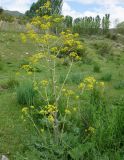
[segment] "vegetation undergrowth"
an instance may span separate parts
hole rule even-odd
[[[51,16],[45,15],[41,17],[39,16],[34,17],[31,24],[38,28],[42,29],[42,33],[38,34],[31,25],[28,25],[28,31],[26,34],[22,34],[22,39],[24,43],[29,39],[31,39],[37,43],[40,47],[40,51],[29,58],[29,64],[22,66],[22,69],[25,69],[27,73],[33,77],[32,79],[34,89],[40,97],[41,101],[39,105],[29,105],[26,107],[22,108],[23,118],[24,120],[28,119],[32,124],[36,131],[38,136],[38,140],[34,144],[34,148],[35,148],[40,159],[74,159],[78,160],[83,159],[95,159],[107,157],[112,159],[115,152],[114,157],[118,157],[121,156],[123,145],[123,127],[119,125],[122,120],[122,116],[117,116],[124,110],[121,108],[118,109],[108,105],[106,99],[104,82],[100,82],[96,80],[93,76],[85,77],[78,85],[77,83],[75,89],[71,86],[67,85],[66,82],[69,76],[72,69],[74,63],[83,59],[83,55],[79,50],[83,50],[84,46],[85,45],[78,40],[78,34],[72,34],[70,30],[65,31],[61,31],[57,29],[57,23],[61,23],[64,17],[55,15]],[[60,84],[58,81],[57,67],[56,66],[59,60],[60,65],[64,62],[68,57],[67,71]],[[35,68],[40,65],[47,71],[48,75],[45,79],[37,79],[35,69]],[[111,81],[111,74],[107,74],[102,77],[102,80],[107,81]],[[103,53],[108,54],[107,46],[103,47],[103,51],[99,50],[100,54],[104,57]],[[50,5],[51,5],[48,1],[40,10],[46,8],[50,11]],[[98,66],[95,66],[94,72],[98,72],[100,71]],[[51,32],[54,27],[56,27],[56,32]],[[109,153],[106,152],[109,150]]]
[[[65,160],[104,160],[108,159],[113,160],[115,159],[120,160],[124,160],[124,127],[123,123],[124,115],[124,105],[123,62],[123,45],[119,39],[113,40],[109,35],[91,36],[84,36],[72,33],[70,24],[67,27],[71,29],[63,29],[62,25],[65,20],[63,16],[53,15],[52,16],[44,15],[34,17],[30,24],[27,25],[27,33],[21,34],[23,44],[20,43],[19,34],[13,33],[0,32],[0,43],[1,47],[0,52],[0,107],[1,111],[0,114],[1,119],[0,126],[0,154],[4,154],[13,160],[34,159],[38,160],[42,159]],[[43,9],[51,10],[49,1],[37,12],[38,16]],[[8,74],[16,74],[11,78]]]

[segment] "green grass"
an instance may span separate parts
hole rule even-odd
[[[32,152],[32,156],[31,158],[31,154],[30,147],[26,145],[31,141],[31,135],[33,135],[29,133],[34,131],[28,123],[27,121],[25,124],[21,118],[21,106],[19,106],[16,99],[16,95],[14,87],[10,89],[3,85],[9,82],[10,77],[14,77],[16,73],[19,69],[21,65],[27,63],[27,58],[32,54],[37,52],[38,48],[31,42],[24,44],[21,43],[20,37],[19,33],[0,32],[0,56],[1,54],[0,61],[0,119],[1,117],[0,124],[0,154],[8,154],[8,157],[13,160],[24,160],[24,155],[30,159],[31,159],[36,154]],[[124,86],[123,82],[124,78],[123,70],[124,66],[124,51],[120,48],[115,47],[119,42],[112,41],[103,37],[84,37],[84,41],[88,49],[87,50],[88,54],[87,59],[81,62],[76,62],[74,64],[68,80],[67,79],[67,84],[74,88],[84,77],[89,76],[94,76],[97,80],[101,80],[105,81],[106,89],[106,93],[108,101],[115,107],[119,105],[123,107],[124,103],[123,98],[119,98],[124,94]],[[108,57],[106,58],[96,54],[97,50],[94,46],[94,43],[102,42],[103,39],[109,43],[113,46],[114,54],[112,57]],[[68,65],[63,65],[62,67],[58,65],[57,72],[60,85],[64,79],[64,75],[67,73]],[[36,79],[43,79],[47,76],[49,76],[43,68],[41,71],[36,73]],[[24,77],[18,76],[16,78],[17,81],[22,82]],[[97,65],[94,72],[94,64],[100,64],[100,73]],[[105,154],[107,155],[103,155],[103,159],[107,160],[106,159],[108,153]],[[20,156],[22,155],[22,158],[16,158]],[[117,158],[119,156],[117,152]]]
[[[3,154],[8,155],[12,160],[17,151],[23,152],[24,149],[27,144],[27,139],[29,139],[30,135],[29,131],[30,129],[29,124],[27,125],[23,122],[21,118],[22,114],[21,115],[21,110],[20,106],[17,105],[15,97],[15,93],[4,91],[0,96],[0,118],[1,116],[0,125],[0,155]]]

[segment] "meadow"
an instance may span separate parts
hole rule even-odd
[[[124,158],[123,147],[123,138],[124,132],[123,128],[124,108],[123,110],[124,102],[124,76],[123,72],[124,62],[124,48],[123,41],[117,40],[113,40],[109,39],[104,36],[81,36],[80,38],[82,42],[87,46],[86,55],[83,60],[78,62],[74,62],[72,69],[68,78],[65,85],[75,88],[85,77],[92,76],[99,81],[102,80],[105,84],[105,101],[106,114],[104,115],[101,113],[101,119],[105,118],[103,122],[99,121],[100,125],[104,124],[98,128],[97,134],[95,138],[95,136],[90,135],[89,140],[85,138],[83,145],[84,151],[81,150],[81,146],[75,145],[76,143],[77,145],[76,138],[72,137],[70,139],[71,143],[74,142],[75,149],[72,154],[74,158],[68,157],[64,158],[58,158],[59,159],[78,159],[92,159],[92,155],[94,158],[93,159],[105,160],[109,159],[114,160],[121,160]],[[26,64],[29,56],[30,56],[38,50],[37,46],[32,42],[22,43],[20,37],[20,33],[8,32],[0,32],[0,98],[0,108],[1,110],[0,115],[1,119],[0,124],[0,154],[4,154],[9,156],[11,160],[34,159],[39,159],[39,155],[36,153],[41,150],[36,151],[39,146],[40,148],[39,140],[35,131],[29,121],[23,121],[21,117],[22,117],[22,106],[26,105],[19,105],[17,101],[16,89],[19,83],[23,83],[25,74],[23,71],[19,71],[21,65]],[[95,115],[96,113],[94,105],[89,102],[88,97],[84,95],[82,106],[83,110],[86,123],[90,123]],[[68,61],[61,65],[57,64],[57,70],[58,80],[61,85],[63,81],[68,68]],[[105,42],[109,43],[110,46],[112,46],[112,54],[108,53],[105,57],[99,54],[95,54],[100,51],[97,47]],[[47,77],[47,73],[42,68],[36,72],[36,78],[41,79]],[[96,139],[99,139],[100,151],[96,149],[92,149],[94,143],[96,143]],[[57,159],[57,156],[57,154],[55,157],[48,151],[48,158],[45,159],[49,159],[51,155],[53,159]],[[30,75],[26,76],[26,81],[30,81]],[[62,155],[60,146],[58,149],[59,154]],[[77,128],[77,135],[79,128],[75,126],[75,131]],[[36,142],[36,146],[34,145]]]
[[[1,119],[0,124],[0,155],[6,155],[11,160],[60,160],[124,160],[124,126],[123,122],[124,118],[124,75],[123,71],[124,65],[124,36],[113,31],[103,28],[104,34],[92,34],[87,30],[88,34],[83,34],[72,33],[70,29],[60,28],[63,20],[62,16],[51,16],[46,15],[35,17],[31,23],[27,25],[27,32],[19,34],[19,32],[2,30],[0,32],[0,108],[1,110],[0,115]],[[90,19],[83,19],[80,25]],[[109,15],[106,15],[106,22],[108,22]],[[94,23],[94,18],[90,20]],[[100,20],[98,16],[96,20]]]

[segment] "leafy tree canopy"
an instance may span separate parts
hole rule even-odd
[[[45,6],[43,5],[48,1],[46,0],[38,0],[37,2],[32,4],[30,8],[31,9],[27,11],[26,14],[27,16],[32,18],[33,17],[37,15],[36,11],[40,9],[41,6]],[[49,14],[47,15],[54,14],[61,14],[62,4],[63,0],[49,0],[51,3],[51,8],[52,10],[47,12]],[[41,16],[45,14],[46,14],[46,11],[43,10],[41,13]]]

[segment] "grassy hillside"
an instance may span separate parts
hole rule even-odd
[[[0,115],[1,119],[0,124],[0,155],[3,154],[7,155],[12,160],[21,160],[28,159],[39,160],[37,153],[34,149],[32,153],[33,142],[35,141],[36,135],[33,128],[28,121],[24,122],[21,118],[22,115],[21,110],[22,106],[17,103],[15,86],[19,81],[19,83],[23,82],[23,75],[25,75],[24,71],[20,71],[20,67],[24,64],[27,64],[28,57],[40,49],[31,41],[24,44],[21,42],[19,33],[14,33],[0,32],[0,87]],[[116,40],[109,39],[103,36],[83,36],[79,39],[86,45],[86,54],[83,60],[79,62],[75,62],[69,77],[67,80],[66,84],[74,88],[80,83],[83,78],[89,76],[93,76],[99,81],[101,80],[105,82],[105,86],[106,98],[109,106],[116,107],[124,106],[124,51],[124,44],[123,38],[119,38]],[[120,160],[124,159],[124,154],[122,149],[120,147],[120,152],[118,151],[113,157],[113,151],[108,151],[105,156],[98,160],[107,160],[107,155],[110,155],[110,160]],[[61,67],[58,63],[57,70],[58,78],[60,85],[63,80],[68,68],[68,64],[64,63]],[[41,79],[48,76],[48,74],[42,67],[41,70],[37,71],[36,76],[39,79]],[[22,76],[17,75],[19,71]],[[87,104],[84,100],[84,104],[87,105]],[[30,79],[30,77],[26,79]]]
[[[24,15],[24,14],[17,11],[4,10],[4,13],[15,17],[19,17]]]

